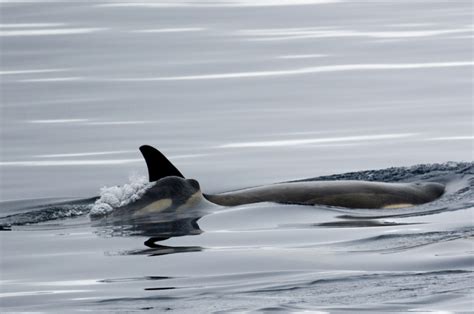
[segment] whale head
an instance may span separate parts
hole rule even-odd
[[[426,198],[430,201],[434,200],[442,196],[445,191],[445,185],[435,182],[417,182],[413,184],[415,185],[415,187],[422,191]]]
[[[174,176],[168,176],[160,179],[154,182],[153,186],[147,190],[145,194],[141,198],[139,207],[134,210],[134,216],[140,216],[153,213],[167,211],[178,211],[193,207],[200,203],[203,198],[199,183],[193,179],[186,179]]]

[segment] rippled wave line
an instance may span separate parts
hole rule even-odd
[[[18,166],[29,167],[61,166],[85,166],[108,165],[117,165],[135,163],[144,161],[140,158],[134,158],[132,159],[96,159],[74,160],[40,160],[18,161],[0,161],[0,167]],[[208,156],[208,154],[186,154],[182,155],[170,156],[171,159],[178,159],[195,158],[199,157]]]
[[[107,30],[106,28],[65,28],[61,29],[43,29],[37,30],[39,29],[21,30],[10,30],[6,31],[0,30],[0,37],[21,36],[38,36],[59,35],[63,35],[84,34],[88,34],[97,32]]]
[[[276,57],[279,59],[302,59],[319,58],[325,57],[328,55],[324,54],[304,54],[300,55],[284,55]]]
[[[133,32],[138,33],[171,33],[190,32],[197,32],[206,30],[205,28],[195,27],[189,27],[187,28],[171,28],[151,29],[146,29],[133,31]]]
[[[0,293],[0,298],[13,297],[19,297],[32,296],[45,295],[58,294],[79,293],[89,292],[92,290],[44,290],[40,291],[34,291],[16,292],[4,293]]]
[[[397,31],[364,32],[351,30],[322,30],[318,29],[297,30],[299,29],[284,29],[262,30],[243,30],[238,32],[239,35],[246,36],[251,36],[246,40],[257,41],[270,41],[293,40],[301,39],[322,38],[356,37],[379,38],[411,38],[428,37],[451,34],[470,33],[474,30],[471,28],[446,29],[432,30]]]
[[[218,147],[220,148],[239,148],[262,147],[268,147],[291,146],[312,144],[325,143],[347,142],[358,141],[369,141],[373,140],[394,139],[412,137],[418,134],[414,133],[402,133],[400,134],[392,134],[372,135],[352,136],[342,137],[326,138],[304,139],[273,141],[248,142],[234,143],[225,144]]]
[[[90,120],[88,119],[42,119],[38,120],[31,120],[27,121],[30,123],[37,124],[56,124],[69,123],[86,122]]]
[[[132,163],[141,162],[143,159],[107,159],[103,160],[68,160],[46,161],[10,161],[0,162],[0,166],[74,166],[97,165],[115,165]]]
[[[137,82],[144,81],[174,81],[197,80],[233,79],[238,78],[254,78],[259,77],[282,76],[305,74],[323,73],[349,71],[387,70],[425,69],[453,67],[474,66],[474,61],[456,61],[454,62],[440,62],[418,63],[392,64],[355,64],[335,65],[311,67],[296,69],[269,71],[239,72],[229,73],[209,74],[161,77],[141,78],[131,78],[111,79],[111,81]]]
[[[203,80],[232,79],[270,77],[324,73],[351,71],[401,70],[420,69],[428,69],[473,66],[474,61],[454,61],[452,62],[439,62],[417,63],[383,64],[351,64],[333,65],[310,67],[295,69],[268,71],[236,72],[192,75],[137,78],[107,78],[81,77],[51,78],[41,78],[20,80],[17,82],[41,83],[75,81],[95,81],[118,82],[143,82],[166,81],[180,81]],[[18,71],[15,73],[11,70],[8,74],[23,74]]]
[[[257,289],[249,291],[245,291],[244,293],[256,293],[275,292],[288,291],[308,288],[308,287],[327,284],[338,283],[358,282],[384,279],[387,280],[403,280],[403,278],[410,278],[434,276],[450,276],[455,275],[472,277],[473,271],[465,270],[451,269],[453,270],[430,271],[426,272],[415,272],[393,273],[392,272],[366,273],[359,275],[337,276],[330,278],[323,278],[300,283],[292,282],[288,284],[278,285],[261,289]]]
[[[439,141],[448,140],[474,140],[474,136],[470,135],[466,135],[468,136],[455,136],[437,137],[429,139],[431,140],[441,140]]]
[[[49,73],[60,72],[64,72],[70,70],[68,69],[29,69],[25,70],[16,70],[4,71],[0,71],[0,75],[13,75],[30,74]]]
[[[9,23],[5,24],[0,24],[0,29],[5,28],[11,29],[12,28],[34,28],[51,27],[55,27],[64,26],[67,24],[61,23]],[[4,2],[6,1],[1,1]]]
[[[86,78],[80,77],[52,77],[50,78],[44,78],[30,79],[26,79],[18,80],[18,82],[28,83],[37,82],[63,82],[78,81],[82,81]]]
[[[163,2],[159,3],[153,2],[129,2],[98,4],[97,7],[126,7],[165,8],[169,7],[173,8],[186,7],[256,7],[279,6],[289,6],[312,5],[323,4],[338,3],[343,0],[266,0],[262,1],[248,0],[228,1],[230,0],[212,1],[180,1]]]
[[[75,153],[59,154],[35,155],[34,157],[43,158],[59,158],[75,157],[96,156],[103,155],[120,154],[131,153],[135,153],[135,151],[133,150],[122,150],[120,151],[114,151],[94,152]]]

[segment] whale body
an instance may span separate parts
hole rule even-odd
[[[144,145],[139,148],[148,166],[149,180],[155,184],[134,207],[137,211],[142,213],[172,209],[178,210],[198,204],[204,199],[212,203],[223,206],[233,206],[263,202],[272,202],[284,204],[317,205],[322,205],[352,208],[365,208],[370,209],[408,207],[434,201],[444,193],[445,187],[442,183],[430,182],[395,183],[360,181],[352,180],[330,181],[309,181],[287,182],[272,184],[216,194],[203,194],[198,183],[195,179],[186,179],[179,171],[161,152],[150,146]]]
[[[376,208],[405,207],[427,203],[440,197],[444,191],[444,185],[432,182],[420,183],[393,183],[358,181],[348,181],[319,181],[301,182],[281,183],[214,195],[204,195],[208,200],[219,205],[230,206],[261,202],[272,202],[288,204],[337,206],[351,208],[365,208],[372,209]]]

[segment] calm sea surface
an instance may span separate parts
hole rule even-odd
[[[211,312],[242,311],[472,311],[474,279],[473,211],[474,195],[473,144],[473,5],[471,1],[338,1],[334,0],[202,1],[27,1],[0,0],[0,229],[0,308],[2,312],[140,311]],[[158,147],[188,178],[198,179],[204,192],[213,193],[295,179],[359,179],[392,182],[435,181],[447,184],[447,193],[436,202],[411,208],[377,211],[264,203],[230,208],[211,207],[183,216],[159,216],[146,223],[93,224],[88,215],[94,200],[104,186],[123,186],[115,191],[126,198],[124,184],[138,183],[147,170],[137,148],[144,143]],[[154,248],[143,244],[149,237],[169,238],[155,243]]]

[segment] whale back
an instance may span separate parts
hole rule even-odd
[[[421,204],[435,200],[444,193],[444,185],[432,182],[420,183],[390,183],[359,181],[309,181],[307,182],[299,182],[281,183],[212,195],[203,194],[209,201],[225,206],[233,206],[261,202],[272,202],[289,204],[312,205],[322,205],[352,208],[370,208],[407,207]]]

